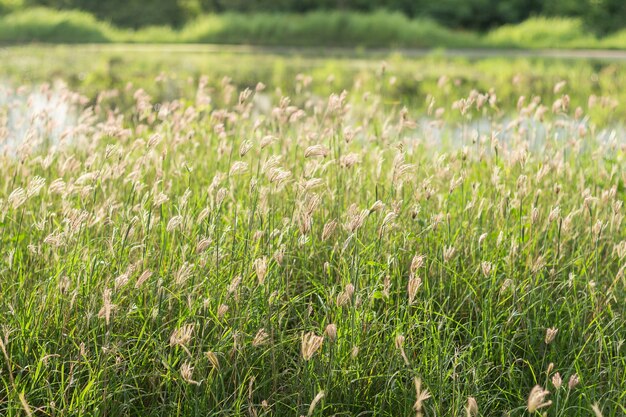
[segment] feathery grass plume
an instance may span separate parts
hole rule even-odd
[[[339,160],[339,165],[343,168],[350,168],[357,164],[361,162],[361,157],[359,154],[355,153],[348,153],[350,154],[342,155]]]
[[[487,261],[483,261],[482,263],[481,261],[481,270],[484,276],[487,277],[490,275],[493,265],[492,263]]]
[[[327,325],[325,329],[324,334],[329,340],[330,342],[334,342],[337,338],[337,327],[336,325],[331,323]]]
[[[552,376],[551,381],[556,390],[558,390],[562,385],[562,379],[559,372],[557,372]]]
[[[145,269],[142,273],[137,279],[136,283],[135,284],[135,288],[139,288],[148,280],[149,280],[153,273],[149,269]]]
[[[594,413],[595,417],[603,417],[600,406],[599,407],[598,403],[594,403],[591,408]]]
[[[410,272],[412,275],[416,273],[418,269],[419,269],[424,265],[426,257],[423,255],[415,255],[412,259],[410,267]]]
[[[254,268],[259,285],[263,285],[266,277],[268,266],[268,262],[267,257],[263,256],[265,257],[255,259],[253,263],[253,268]]]
[[[229,310],[229,306],[225,304],[220,304],[218,307],[217,312],[217,316],[219,319],[223,319],[228,311]]]
[[[478,406],[477,402],[475,398],[470,396],[467,400],[467,403],[465,408],[466,414],[467,417],[474,417],[478,416],[479,412]]]
[[[194,324],[190,323],[178,328],[173,331],[170,337],[169,343],[171,347],[179,346],[184,350],[191,356],[191,354],[188,349],[187,346],[191,341],[194,328]]]
[[[369,210],[370,214],[382,211],[385,207],[385,205],[382,201],[378,200],[376,200],[372,205]]]
[[[207,250],[207,249],[211,244],[214,241],[210,238],[201,238],[196,245],[196,253],[201,253]]]
[[[230,170],[229,171],[229,176],[234,176],[238,174],[244,173],[248,171],[248,163],[243,161],[235,161],[231,166]]]
[[[191,276],[193,272],[194,266],[185,262],[180,267],[174,274],[174,281],[176,285],[180,286],[184,285]]]
[[[217,355],[214,352],[210,351],[206,351],[208,352],[205,352],[205,355],[211,364],[211,366],[215,369],[220,369],[219,362]]]
[[[416,376],[414,379],[414,383],[416,395],[416,400],[413,407],[416,413],[416,417],[423,417],[423,402],[432,397],[427,389],[422,389],[422,382],[420,378]]]
[[[447,263],[451,261],[454,257],[456,253],[456,249],[452,246],[444,246],[443,253],[443,258],[445,263]]]
[[[15,210],[16,210],[27,201],[27,195],[24,189],[19,187],[12,191],[7,200],[9,205]]]
[[[210,213],[210,208],[208,207],[204,207],[198,215],[196,220],[196,224],[198,225],[202,223],[203,221],[207,219]]]
[[[350,355],[351,359],[356,359],[360,351],[360,348],[356,345],[354,345],[351,351]]]
[[[568,381],[568,386],[569,390],[573,390],[579,383],[579,378],[577,374],[572,374],[574,375],[571,375]]]
[[[305,150],[304,155],[305,158],[316,157],[320,157],[318,156],[324,157],[328,156],[330,154],[330,150],[325,146],[321,144],[316,144],[318,145],[314,145],[310,146]]]
[[[183,216],[181,215],[176,215],[171,218],[168,222],[166,228],[167,232],[170,233],[177,229],[182,225],[183,221]]]
[[[27,198],[31,198],[32,197],[37,196],[43,187],[45,185],[46,181],[45,179],[39,176],[34,176],[30,181],[27,188],[26,193]]]
[[[421,286],[422,285],[422,281],[420,277],[411,276],[409,279],[407,289],[409,304],[409,305],[413,305],[414,304],[416,295],[418,290]]]
[[[347,215],[347,220],[344,226],[347,231],[351,233],[354,233],[362,227],[366,219],[369,214],[369,209],[364,209],[359,212],[355,205],[354,205],[349,208]]]
[[[184,361],[186,362],[183,362],[180,368],[180,372],[182,379],[186,382],[190,384],[197,385],[201,385],[201,382],[200,382],[193,380],[193,373],[194,369],[188,361]]]
[[[232,279],[227,289],[228,294],[231,295],[235,294],[242,280],[242,278],[239,274]]]
[[[544,341],[546,345],[549,345],[555,339],[557,332],[558,334],[558,329],[556,328],[547,328],[546,331],[545,339]]]
[[[301,352],[303,357],[305,361],[309,361],[322,346],[324,338],[322,336],[318,336],[313,332],[309,332],[302,335]]]
[[[269,336],[265,329],[261,328],[262,329],[259,329],[254,338],[252,342],[252,346],[257,347],[266,344],[269,340]]]
[[[395,341],[395,348],[399,350],[402,357],[406,365],[409,367],[410,363],[406,354],[404,348],[405,337],[403,335],[399,334],[395,337],[394,343]]]
[[[545,390],[540,386],[536,384],[532,389],[529,395],[527,403],[527,407],[528,411],[532,414],[533,413],[541,408],[547,407],[551,405],[553,401],[545,401],[545,397],[549,394],[549,391]]]
[[[308,410],[307,417],[311,417],[312,416],[317,405],[324,397],[325,395],[324,391],[320,391],[314,398],[310,405],[310,406]]]
[[[329,239],[334,233],[337,227],[337,222],[336,220],[332,220],[330,221],[324,225],[322,235],[320,240],[325,241]]]
[[[110,320],[112,312],[118,307],[111,302],[112,290],[108,288],[103,291],[103,304],[98,314],[98,318],[104,318],[107,326],[110,324]]]
[[[337,296],[337,305],[340,307],[344,306],[350,303],[351,300],[355,290],[354,284],[348,283],[345,287],[343,291]]]
[[[126,273],[121,274],[115,278],[114,283],[114,287],[115,291],[117,291],[128,283],[130,277],[129,276],[129,272],[124,272]]]

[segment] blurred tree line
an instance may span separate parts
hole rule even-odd
[[[164,25],[179,26],[202,13],[245,12],[294,12],[298,13],[319,10],[343,10],[368,11],[383,9],[402,12],[410,17],[429,17],[448,27],[465,29],[484,30],[504,24],[520,22],[531,16],[566,16],[581,17],[588,27],[599,34],[604,34],[626,27],[626,0],[409,0],[149,0],[23,0],[25,6],[44,6],[61,9],[81,9],[92,13],[101,19],[110,21],[118,26],[134,28],[151,25]]]

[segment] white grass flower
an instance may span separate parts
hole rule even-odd
[[[549,391],[545,390],[537,384],[532,389],[529,395],[527,403],[527,407],[528,411],[532,414],[533,413],[541,408],[547,407],[551,405],[553,401],[545,401],[545,397],[549,394]]]
[[[313,332],[308,332],[302,336],[301,351],[303,357],[305,361],[309,361],[321,348],[323,343],[324,338],[322,336],[318,336]]]

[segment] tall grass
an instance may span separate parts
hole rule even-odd
[[[393,74],[387,67],[378,69],[378,84],[370,91],[355,83],[353,90],[323,97],[312,93],[310,78],[298,76],[290,98],[258,88],[239,90],[226,78],[214,86],[204,77],[194,80],[195,98],[157,103],[142,89],[132,91],[133,107],[122,111],[118,105],[119,91],[104,91],[92,102],[61,88],[9,91],[13,110],[53,93],[73,105],[79,117],[61,132],[45,114],[22,121],[32,128],[16,137],[5,116],[0,169],[0,358],[0,414],[193,416],[330,415],[521,415],[590,416],[593,406],[604,416],[624,415],[623,388],[626,384],[624,341],[626,232],[623,226],[625,154],[623,136],[589,125],[585,114],[602,106],[591,98],[583,108],[573,108],[562,83],[552,87],[558,98],[544,104],[535,98],[501,104],[496,91],[473,91],[443,108],[435,99],[425,113],[399,107],[385,96]],[[455,81],[443,77],[438,84],[443,96],[451,93]],[[167,74],[153,83],[168,84]]]

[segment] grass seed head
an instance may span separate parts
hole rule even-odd
[[[551,405],[553,401],[545,401],[545,397],[549,394],[549,391],[545,390],[537,384],[532,389],[529,395],[527,403],[527,409],[531,414],[540,409]]]
[[[302,336],[301,351],[303,357],[305,361],[309,361],[322,346],[324,338],[322,336],[318,336],[313,332],[308,332]]]

